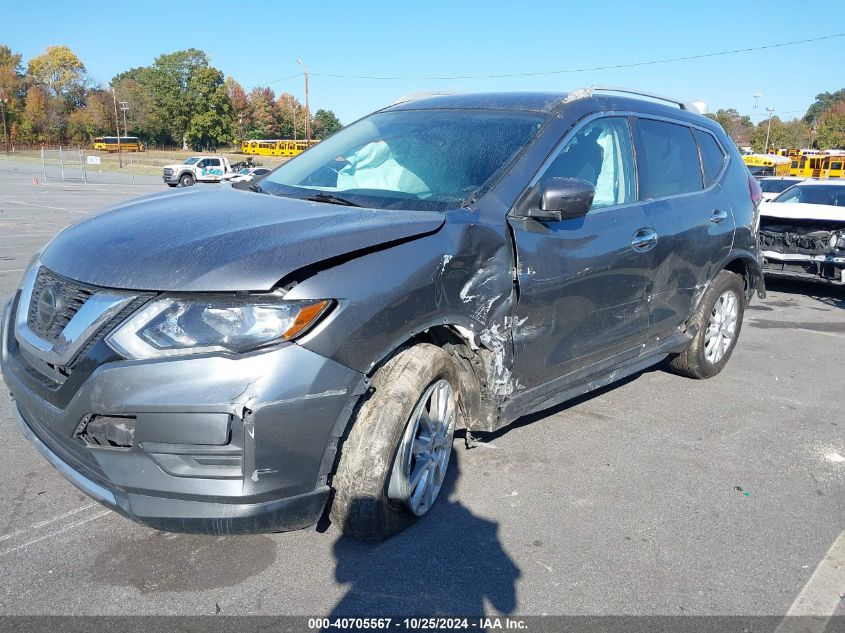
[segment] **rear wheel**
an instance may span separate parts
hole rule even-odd
[[[332,521],[348,535],[369,542],[380,541],[404,529],[430,510],[438,496],[448,469],[457,417],[456,371],[449,355],[438,346],[421,344],[398,353],[372,376],[374,393],[359,409],[348,437],[342,446],[340,459],[333,483],[335,494],[330,513]]]
[[[670,358],[669,365],[674,372],[689,377],[700,379],[712,377],[719,373],[728,362],[740,334],[745,304],[745,286],[742,278],[735,273],[723,269],[707,289],[691,321],[698,326],[698,331],[687,350]]]
[[[179,179],[179,183],[184,187],[186,187],[194,185],[195,181],[194,175],[188,172],[181,175]]]

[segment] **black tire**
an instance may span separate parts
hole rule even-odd
[[[735,347],[741,331],[745,305],[745,287],[743,277],[730,271],[722,270],[706,290],[690,322],[698,326],[698,331],[687,349],[683,352],[670,357],[669,366],[674,373],[696,379],[704,379],[712,377],[720,373],[727,363]],[[728,348],[717,362],[710,362],[705,355],[705,338],[709,322],[719,299],[725,292],[731,292],[735,295],[738,312],[735,331]]]
[[[179,178],[179,183],[184,187],[194,186],[195,181],[194,175],[189,172],[187,172],[182,174]]]
[[[170,187],[175,187],[179,184],[177,183],[168,183],[166,184]]]
[[[430,385],[441,379],[448,380],[457,399],[457,372],[448,353],[435,345],[419,344],[395,355],[374,374],[372,382],[373,392],[358,410],[349,433],[340,450],[340,458],[333,480],[334,496],[330,511],[331,520],[346,534],[366,542],[382,541],[413,524],[417,518],[405,505],[389,498],[387,492],[390,476],[405,429],[420,399]],[[456,416],[460,412],[455,405]]]

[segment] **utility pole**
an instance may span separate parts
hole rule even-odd
[[[2,112],[3,132],[3,139],[5,151],[8,157],[9,153],[9,147],[5,113],[5,105],[6,99],[3,93],[0,93],[0,112]]]
[[[305,110],[306,114],[305,129],[306,140],[310,142],[311,136],[310,115],[309,104],[309,89],[308,66],[304,64],[299,57],[297,60],[298,65],[304,68],[305,86]]]
[[[769,115],[768,120],[767,134],[766,139],[764,153],[768,153],[769,141],[771,125],[771,119],[775,108],[767,107],[765,108]]]
[[[119,101],[120,107],[123,114],[124,128],[124,137],[128,137],[128,133],[126,119],[126,113],[128,110],[128,106],[126,101]]]
[[[296,112],[295,101],[293,95],[291,95],[291,99],[289,101],[291,115],[292,119],[293,127],[293,140],[297,140],[296,121]]]
[[[117,106],[116,95],[114,87],[112,86],[114,109],[118,145],[119,165],[121,169],[123,166],[122,161],[121,138],[120,140],[119,120]]]

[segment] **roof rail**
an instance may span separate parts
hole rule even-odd
[[[608,86],[594,85],[586,89],[581,89],[573,92],[573,96],[577,95],[576,98],[583,98],[583,96],[591,96],[595,92],[613,92],[644,97],[673,104],[683,110],[690,111],[700,114],[706,114],[708,110],[708,106],[706,102],[698,100],[687,102],[681,100],[643,91],[614,86]]]
[[[457,94],[456,92],[444,91],[416,91],[404,95],[390,104],[392,106],[404,103],[423,99],[436,96],[447,96]]]

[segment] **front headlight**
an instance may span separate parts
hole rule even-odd
[[[107,337],[106,342],[116,351],[127,358],[140,359],[210,352],[243,352],[270,344],[291,340],[307,331],[332,306],[329,300],[307,301],[287,301],[274,296],[259,297],[251,296],[242,298],[168,298],[156,300],[130,318]]]

